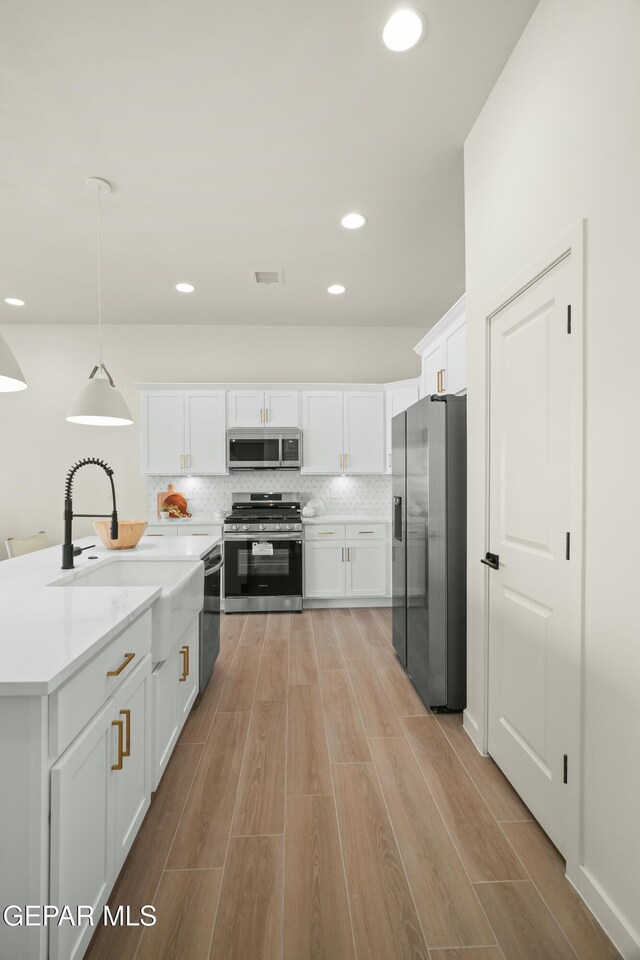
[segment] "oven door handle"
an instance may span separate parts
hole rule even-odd
[[[223,565],[223,559],[221,558],[219,562],[212,566],[205,566],[205,578],[218,573],[222,569]]]
[[[301,543],[302,541],[301,537],[294,534],[276,534],[262,537],[250,533],[248,534],[225,534],[223,539],[227,542],[239,542],[243,541],[248,543],[259,542],[278,542],[287,541]]]

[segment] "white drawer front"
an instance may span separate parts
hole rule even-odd
[[[151,649],[152,629],[151,610],[148,610],[88,663],[64,685],[49,697],[49,751],[51,756],[58,757],[98,711],[102,705],[119,687]]]
[[[382,523],[362,523],[358,524],[346,524],[346,538],[350,540],[359,539],[384,539],[386,536],[386,524]]]
[[[316,540],[327,541],[344,540],[345,536],[345,524],[306,524],[304,527],[304,536],[306,540]]]

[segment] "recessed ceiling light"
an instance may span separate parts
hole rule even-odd
[[[352,212],[344,216],[341,220],[342,227],[352,230],[361,228],[366,222],[366,217],[360,213]]]
[[[176,288],[179,292],[188,293],[194,292],[195,288],[192,284],[183,282],[176,284]]]
[[[403,52],[413,47],[419,40],[423,32],[423,20],[419,13],[412,9],[404,8],[398,10],[387,20],[383,32],[383,40],[387,48],[395,52]]]
[[[18,306],[22,306],[25,305],[25,301],[15,298],[5,298],[5,302],[10,305]]]
[[[338,295],[343,294],[346,290],[346,286],[339,284],[334,284],[327,287],[328,293],[334,295]]]

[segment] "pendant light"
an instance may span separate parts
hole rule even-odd
[[[0,334],[0,392],[13,392],[26,389],[27,383],[14,355],[4,338]]]
[[[100,196],[102,192],[111,193],[111,185],[101,178],[89,178],[86,182],[89,187],[96,190],[97,198],[98,282],[98,362],[90,373],[88,381],[81,390],[66,419],[73,423],[98,426],[116,426],[133,424],[133,420],[125,401],[116,387],[110,373],[102,361],[101,296],[101,242],[100,219]]]

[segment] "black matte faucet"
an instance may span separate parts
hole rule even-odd
[[[85,548],[74,547],[72,541],[72,522],[74,517],[111,517],[111,526],[110,535],[112,540],[116,540],[118,536],[118,524],[115,489],[113,479],[113,471],[104,461],[94,458],[85,458],[74,465],[68,472],[65,485],[64,518],[64,541],[62,547],[62,569],[74,569],[74,557],[79,556]],[[113,505],[112,513],[95,515],[89,514],[74,514],[72,506],[72,490],[74,477],[77,470],[86,465],[96,465],[103,469],[109,478],[111,486]]]

